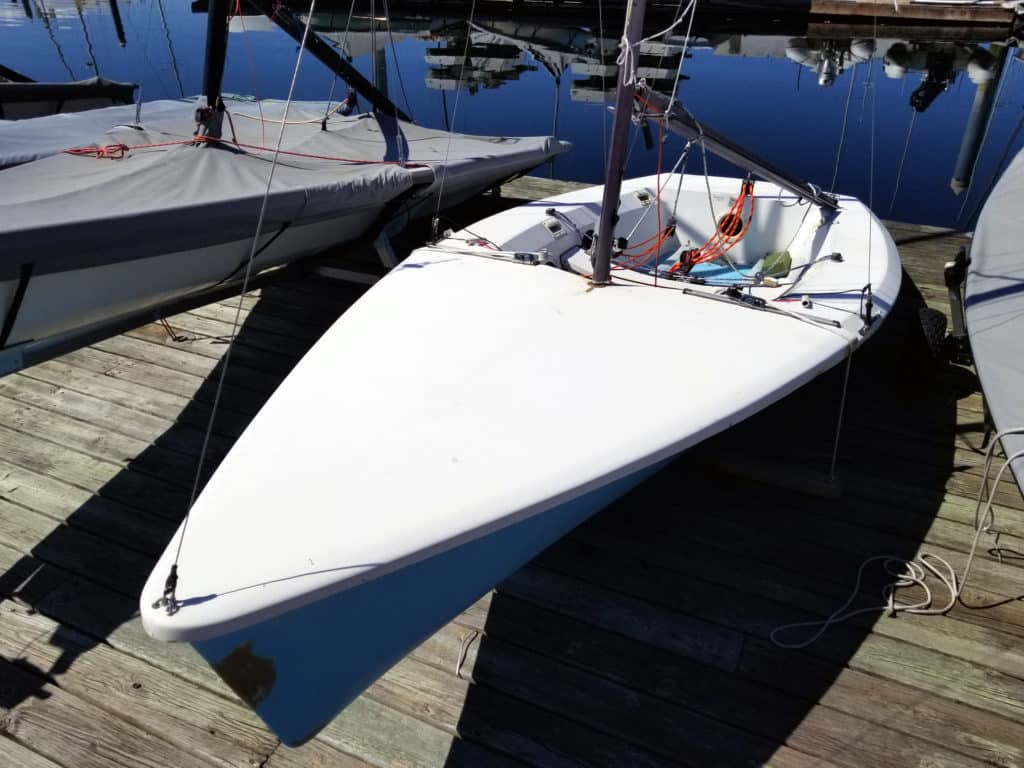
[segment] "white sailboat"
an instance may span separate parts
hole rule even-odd
[[[662,96],[620,82],[608,183],[502,212],[416,251],[367,293],[323,336],[281,385],[217,470],[154,570],[140,598],[144,627],[157,640],[190,642],[287,745],[307,739],[406,652],[530,558],[691,446],[764,408],[844,359],[877,329],[898,295],[901,270],[894,243],[870,210],[852,197],[831,197],[754,161],[760,182],[670,173],[620,183],[625,132],[632,114],[684,131],[694,125]],[[698,124],[701,143],[742,161],[743,152]],[[637,41],[643,2],[633,1],[627,39]]]

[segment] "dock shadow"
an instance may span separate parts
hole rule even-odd
[[[555,545],[496,589],[482,624],[464,620],[473,645],[462,674],[472,679],[458,725],[459,735],[532,762],[558,764],[563,758],[591,765],[765,764],[784,749],[866,640],[880,612],[832,628],[806,650],[784,650],[772,644],[772,631],[783,625],[822,618],[841,605],[853,587],[859,563],[878,554],[913,559],[939,509],[954,462],[957,400],[977,388],[972,372],[933,359],[917,317],[924,299],[906,274],[903,292],[889,321],[854,358],[836,472],[844,487],[841,497],[813,496],[796,489],[825,491],[843,377],[843,366],[822,376],[774,406],[690,452]],[[879,604],[883,573],[869,576],[857,606]],[[860,750],[856,732],[835,741],[832,748],[869,760],[870,749]],[[754,481],[747,470],[765,463],[781,474],[777,484]],[[792,643],[809,638],[812,630],[798,629],[775,637]],[[878,724],[885,724],[887,702],[877,702]],[[453,748],[448,765],[463,765],[463,755]]]
[[[42,613],[60,625],[51,636],[37,640],[61,649],[51,666],[41,669],[20,658],[11,660],[33,674],[19,676],[19,685],[0,685],[0,709],[11,709],[29,698],[46,696],[42,686],[70,668],[79,656],[119,633],[132,652],[144,652],[146,639],[136,621],[125,634],[126,625],[138,617],[138,596],[153,566],[184,516],[205,431],[220,376],[223,361],[215,363],[174,424],[67,516],[0,574],[0,597],[11,598],[10,609]],[[237,333],[233,357],[221,398],[202,481],[211,474],[227,449],[298,360],[331,323],[361,295],[365,286],[295,278],[266,286]],[[159,355],[159,343],[178,354],[195,344],[219,345],[220,340],[181,331],[177,341],[148,325],[149,360]],[[28,473],[43,473],[40,482],[46,487],[48,474],[62,480],[61,467],[44,456],[10,457],[12,463],[21,463]],[[128,369],[147,369],[156,379],[175,376],[175,363],[170,351],[164,368],[133,358],[122,361]],[[23,513],[38,526],[43,509]],[[274,327],[286,328],[287,335],[274,336]]]

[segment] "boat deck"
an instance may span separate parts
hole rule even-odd
[[[972,370],[933,362],[912,321],[922,303],[946,311],[940,267],[966,238],[944,230],[893,224],[911,283],[903,304],[906,322],[894,317],[853,363],[838,473],[845,492],[836,499],[825,482],[843,371],[826,375],[769,411],[692,452],[521,569],[394,667],[312,741],[297,750],[283,747],[187,647],[149,642],[136,615],[136,599],[147,573],[182,516],[237,302],[229,299],[169,318],[177,339],[152,323],[0,380],[0,731],[0,764],[9,768],[413,766],[725,765],[1024,766],[1024,501],[1012,483],[997,487],[999,542],[983,538],[964,601],[946,615],[883,617],[868,613],[833,628],[806,650],[782,650],[768,639],[775,626],[825,617],[844,601],[865,557],[933,552],[962,569],[973,535],[974,496],[979,485],[984,411]],[[268,285],[244,298],[243,319],[210,445],[215,463],[310,344],[360,294],[361,286],[311,276]],[[566,186],[528,178],[478,202],[494,208]],[[632,397],[686,398],[686,382],[638,382]],[[700,330],[661,329],[670,355],[673,334]],[[863,606],[880,602],[875,582]]]

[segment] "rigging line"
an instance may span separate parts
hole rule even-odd
[[[702,139],[700,144],[703,166],[705,184],[711,217],[711,226],[715,228],[714,235],[716,241],[714,245],[718,247],[721,251],[719,258],[724,259],[728,266],[735,272],[742,274],[737,266],[728,255],[727,250],[723,250],[727,243],[723,233],[718,225],[719,219],[714,209],[713,197],[710,184],[707,160],[707,151]]]
[[[867,311],[868,315],[866,322],[870,322],[870,289],[872,274],[872,243],[874,210],[873,203],[875,172],[875,149],[876,127],[877,101],[874,83],[874,73],[873,60],[868,61],[868,79],[865,87],[870,91],[871,101],[869,155],[869,177],[868,200],[869,215],[867,219],[868,232],[867,245],[867,273],[868,299]],[[874,39],[877,39],[877,15],[874,19]]]
[[[686,165],[688,161],[689,153],[693,142],[688,140],[683,149],[677,182],[677,187],[672,210],[673,219],[677,216],[679,200],[680,199],[682,183],[685,176]]]
[[[407,94],[404,83],[397,54],[397,50],[393,35],[392,28],[387,0],[383,0],[383,4],[388,37],[391,47],[392,57],[394,61],[395,71],[398,78],[401,91],[409,117],[415,119]]]
[[[977,157],[980,157],[985,146],[994,120],[995,112],[1004,88],[1010,68],[1005,64],[1012,60],[1010,50],[1016,50],[1018,46],[1007,46],[1002,55],[1000,66],[999,79],[993,99],[991,110],[986,122],[981,141],[978,146]],[[963,201],[957,215],[957,222],[961,220],[972,190],[974,180],[977,174],[972,170]]]
[[[377,26],[376,17],[375,0],[370,0],[370,72],[372,85],[376,88],[381,88],[382,84],[378,83],[377,78],[377,57],[376,36]]]
[[[684,19],[686,13],[690,11],[695,4],[697,0],[690,0],[690,1],[686,9],[681,12],[670,26],[661,31],[640,40],[639,43],[649,42],[655,39],[666,35],[677,27]],[[680,0],[679,6],[682,6],[682,0]]]
[[[845,142],[846,133],[848,122],[848,116],[858,67],[852,67],[850,71],[850,82],[843,115],[842,127],[836,153],[836,157],[831,185],[829,191],[834,192],[837,180],[841,157]]]
[[[679,85],[682,79],[684,67],[697,6],[697,0],[693,0],[689,21],[684,39],[682,54],[671,94],[670,93],[669,105],[675,102],[678,91]]]
[[[471,43],[471,30],[475,14],[476,0],[473,0],[467,25],[465,44],[457,82],[455,101],[453,108],[451,122],[453,128],[456,124],[457,111],[459,106],[463,80],[467,62],[469,58]],[[437,201],[434,218],[432,235],[436,239],[437,235],[438,217],[440,213],[443,198],[443,194],[447,173],[448,162],[454,134],[449,130],[445,154],[444,164],[442,168],[441,179],[439,184]]]
[[[682,13],[686,13],[682,9],[684,0],[679,0],[675,12],[677,20],[681,19]],[[666,57],[667,43],[658,59],[657,69],[660,70]],[[637,49],[637,60],[639,57],[640,53]],[[693,5],[693,0],[691,0],[689,8]]]
[[[603,21],[603,0],[598,0],[598,9],[599,35],[597,48],[600,65],[602,102],[600,108],[602,131],[602,157],[607,171],[608,139],[606,98],[607,88],[605,70],[605,64],[604,43],[605,37]]]
[[[170,57],[172,67],[179,90],[180,97],[184,98],[185,94],[178,67],[170,33],[163,6],[162,0],[157,0],[157,5],[160,15]]]
[[[840,443],[841,428],[843,422],[847,397],[849,380],[854,351],[854,347],[852,343],[848,345],[847,356],[836,426],[834,437],[832,454],[828,477],[828,481],[830,484],[835,482],[835,473],[837,462]]]
[[[1005,169],[1005,165],[1011,151],[1014,147],[1022,129],[1024,129],[1024,116],[1023,114],[1006,143],[1002,154],[998,162],[995,167],[995,171],[985,191],[976,201],[965,223],[973,221],[983,203],[988,199],[992,189],[1001,177]]]
[[[688,143],[674,165],[665,176],[657,191],[657,198],[660,200],[661,195],[671,182],[672,178],[684,163],[688,152],[689,145]],[[643,223],[650,212],[658,203],[646,207],[644,211],[636,223],[626,236],[627,243],[632,238]],[[677,205],[679,194],[677,189],[676,200]],[[680,177],[679,184],[681,186],[682,180]],[[659,232],[663,229],[659,226]],[[676,210],[673,209],[673,216]]]
[[[898,193],[905,161],[907,155],[913,129],[917,114],[917,110],[912,110],[904,147],[900,160],[892,196],[887,214],[891,216]]]
[[[355,0],[352,0],[347,18],[343,36],[340,47],[342,56],[348,58],[351,62],[351,57],[348,52],[347,47],[348,36],[355,5]],[[332,68],[333,77],[330,91],[326,106],[324,120],[328,119],[332,113],[331,106],[338,79],[339,79],[337,70]]]
[[[257,87],[257,81],[255,68],[244,20],[244,15],[241,8],[241,0],[236,0],[234,13],[238,18],[242,28],[243,33],[242,38],[246,53],[246,57],[250,71],[253,93],[260,116],[261,140],[261,144],[266,144],[266,131],[262,106]]]
[[[257,222],[251,245],[233,322],[230,340],[225,351],[216,390],[202,444],[188,506],[178,541],[172,568],[172,574],[176,580],[176,571],[179,560],[189,518],[198,493],[213,427],[237,334],[248,286],[271,191],[273,177],[286,127],[287,116],[291,105],[302,59],[311,26],[316,0],[311,0],[310,7],[292,76],[282,122],[280,127]]]
[[[133,36],[143,40],[141,55],[144,61],[151,71],[155,79],[160,86],[160,92],[170,92],[164,81],[162,69],[157,68],[149,54],[150,40],[152,27],[154,4],[150,3],[147,8],[147,12],[144,29],[140,32],[129,14],[128,19],[128,24]],[[182,97],[181,90],[179,85],[179,92]],[[165,37],[166,35],[166,24],[165,26]]]

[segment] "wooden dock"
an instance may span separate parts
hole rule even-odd
[[[894,317],[854,362],[838,471],[846,492],[838,500],[796,494],[779,486],[826,471],[842,373],[828,374],[769,411],[692,452],[537,558],[402,660],[312,741],[298,749],[284,748],[188,648],[149,641],[136,613],[141,584],[183,513],[236,301],[226,300],[169,318],[178,341],[155,323],[0,379],[0,763],[7,768],[471,766],[944,766],[1024,766],[1024,500],[1010,482],[997,488],[999,544],[986,537],[965,595],[967,603],[942,616],[863,617],[834,628],[806,650],[779,650],[768,639],[776,626],[826,616],[843,602],[864,557],[935,552],[962,568],[973,534],[974,497],[980,481],[982,404],[971,369],[933,364],[913,324]],[[222,456],[298,358],[364,288],[311,275],[272,284],[248,296],[212,444],[215,459]],[[910,280],[902,311],[911,321],[922,302],[946,310],[940,267],[966,238],[948,231],[893,224]],[[501,198],[484,198],[479,206],[495,208],[551,191],[553,184],[530,179],[507,185]],[[686,382],[637,382],[669,407],[686,393]],[[760,472],[779,482],[764,485],[747,478]]]

